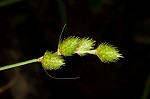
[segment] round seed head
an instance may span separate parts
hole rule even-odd
[[[62,68],[60,67],[63,66],[65,65],[64,60],[63,58],[55,53],[54,53],[47,51],[46,51],[41,61],[43,68],[47,69],[48,70],[54,70]]]
[[[68,56],[70,56],[75,53],[75,51],[78,46],[80,39],[77,37],[72,36],[67,38],[66,39],[59,43],[58,48],[59,53],[58,51],[58,53],[61,55]]]
[[[93,47],[95,44],[94,45],[95,41],[95,40],[87,38],[82,38],[79,42],[79,44],[76,50],[76,53],[80,55],[81,56],[82,56],[86,55],[88,51],[92,50],[94,47]]]
[[[96,54],[102,62],[107,63],[112,62],[116,62],[119,58],[123,58],[122,54],[120,54],[118,49],[116,48],[118,47],[114,47],[114,46],[107,43],[104,43],[100,44],[96,50]]]

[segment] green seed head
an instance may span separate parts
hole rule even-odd
[[[65,65],[64,60],[65,59],[61,59],[63,58],[55,53],[51,53],[53,52],[46,51],[41,61],[43,68],[44,68],[48,70],[54,70],[62,68],[60,67],[64,65]]]
[[[112,62],[116,62],[119,58],[123,58],[122,54],[120,54],[118,49],[116,48],[118,47],[114,47],[114,46],[107,43],[104,43],[100,44],[96,50],[96,54],[102,62],[107,63]]]
[[[72,36],[67,38],[66,39],[59,43],[58,48],[58,52],[57,53],[61,54],[59,55],[70,56],[75,53],[75,51],[78,46],[80,39],[77,37]]]
[[[79,44],[76,50],[76,53],[80,55],[81,56],[82,56],[86,55],[89,51],[93,49],[93,47],[95,44],[94,45],[95,41],[92,39],[86,38],[82,38],[79,42]]]

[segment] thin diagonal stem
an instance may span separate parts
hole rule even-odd
[[[47,75],[52,78],[55,79],[78,79],[79,77],[66,78],[60,78],[52,76],[48,73],[46,69],[44,69]]]
[[[148,99],[150,91],[150,75],[149,73],[147,80],[145,84],[145,86],[141,99]]]
[[[25,65],[28,64],[36,62],[40,62],[40,60],[38,59],[32,59],[30,60],[29,60],[22,62],[17,63],[8,65],[1,67],[0,66],[0,71],[12,68]]]

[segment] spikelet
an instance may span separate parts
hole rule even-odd
[[[116,62],[119,58],[123,58],[122,54],[120,54],[118,49],[116,49],[118,48],[113,46],[113,45],[106,43],[102,43],[97,47],[96,52],[96,54],[102,62],[107,63],[112,62]]]
[[[72,56],[72,54],[74,54],[76,49],[78,46],[80,39],[77,37],[71,36],[67,38],[60,42],[58,46],[58,50],[57,53],[61,54],[59,55],[68,56]]]
[[[43,68],[47,70],[55,70],[59,69],[63,66],[65,65],[64,60],[61,56],[56,54],[57,53],[51,53],[53,52],[46,51],[41,61]]]
[[[94,45],[95,41],[95,40],[87,38],[82,38],[81,40],[80,38],[79,44],[75,52],[76,53],[81,56],[83,56],[87,54],[89,53],[87,52],[89,52],[95,47],[93,47],[95,44]]]

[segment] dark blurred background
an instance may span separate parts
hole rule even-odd
[[[0,99],[43,99],[66,98],[77,99],[75,98],[94,99],[142,99],[147,80],[149,74],[150,48],[150,23],[149,10],[150,8],[148,0],[139,0],[141,1],[133,0],[23,0],[19,1],[15,0],[7,0],[8,1],[12,1],[12,3],[4,3],[5,0],[1,0],[0,3],[0,66],[1,66],[40,57],[44,54],[46,50],[56,52],[61,31],[65,23],[67,24],[62,36],[63,39],[69,36],[89,37],[96,40],[96,46],[103,42],[108,42],[118,47],[118,48],[125,58],[118,61],[118,62],[106,64],[101,62],[95,55],[89,55],[82,57],[75,55],[71,57],[64,57],[66,64],[62,69],[55,71],[47,71],[52,75],[58,77],[74,77],[79,76],[80,78],[76,80],[58,80],[50,78],[43,69],[40,63],[35,63],[3,71],[0,71]]]

